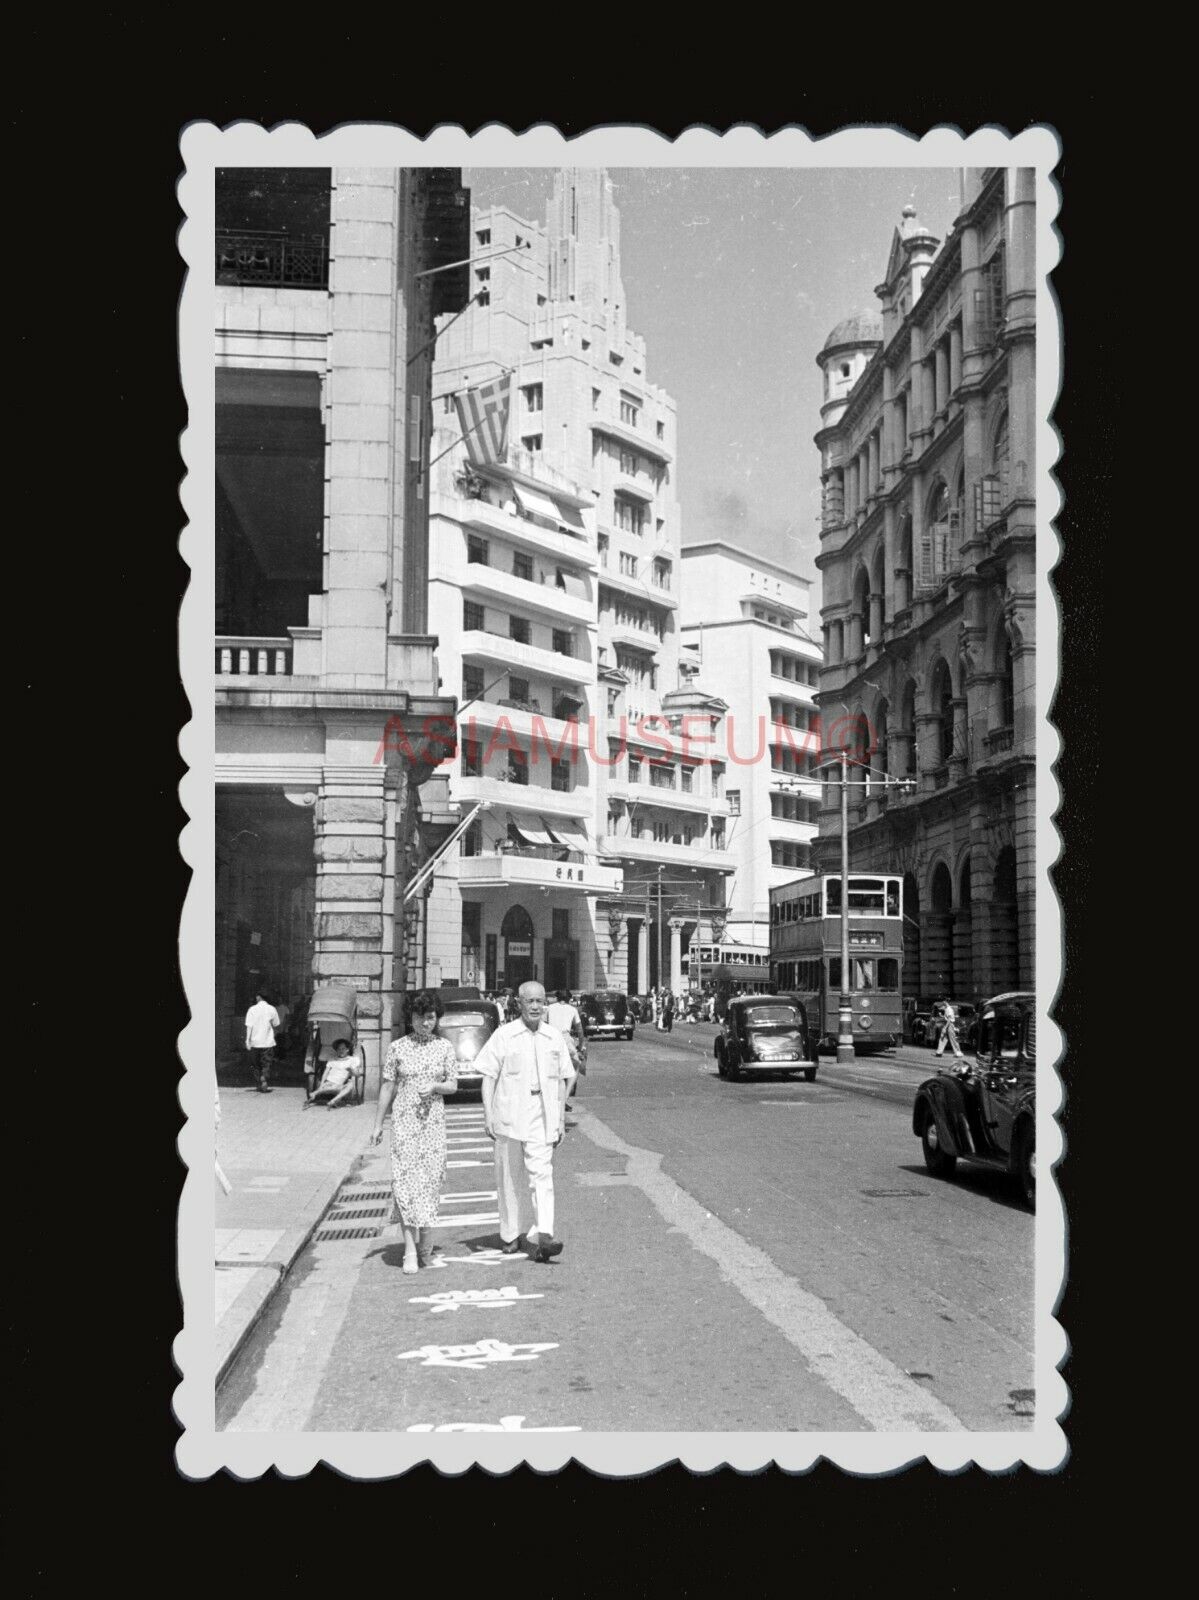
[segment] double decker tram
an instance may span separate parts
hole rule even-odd
[[[682,960],[682,969],[691,990],[702,991],[711,987],[721,969],[727,969],[726,975],[731,981],[731,991],[736,994],[767,993],[772,989],[769,953],[759,948],[728,943],[712,944],[693,942]]]
[[[841,876],[830,875],[799,880],[770,889],[770,973],[778,991],[795,993],[804,1001],[811,1021],[819,1027],[821,1048],[835,1049],[838,1034],[841,985]],[[855,1053],[867,1053],[887,1048],[902,1039],[903,908],[901,875],[848,874],[849,973]]]

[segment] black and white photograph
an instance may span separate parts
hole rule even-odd
[[[192,1020],[183,1035],[178,1465],[189,1475],[304,1473],[323,1460],[352,1477],[387,1476],[420,1461],[640,1473],[676,1458],[694,1470],[832,1461],[867,1474],[911,1464],[1054,1470],[1066,1456],[1066,1333],[1054,1315],[1064,1276],[1060,1034],[1049,1013],[1062,970],[1051,703],[1061,669],[1054,567],[1061,323],[1053,295],[1060,144],[1052,131],[856,129],[827,138],[691,129],[672,142],[633,127],[585,133],[338,128],[196,125],[182,135],[180,364],[186,401],[181,672],[188,696],[181,963]]]

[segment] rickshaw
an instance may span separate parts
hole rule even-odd
[[[356,1022],[356,991],[350,985],[330,984],[315,989],[309,1006],[307,1020],[307,1044],[304,1062],[304,1071],[309,1099],[325,1066],[333,1056],[333,1046],[339,1038],[348,1040],[352,1055],[357,1055]],[[365,1064],[359,1056],[355,1079],[354,1101],[359,1104],[363,1102],[365,1083]]]

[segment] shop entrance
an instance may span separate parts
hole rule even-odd
[[[501,937],[504,943],[504,980],[506,985],[516,991],[522,983],[533,980],[536,976],[536,968],[533,956],[534,929],[532,919],[522,905],[515,905],[508,910],[501,924]]]
[[[314,905],[315,875],[313,809],[291,803],[281,791],[265,789],[235,789],[221,786],[216,794],[216,1007],[218,1048],[237,1052],[244,1043],[244,1016],[257,990],[266,990],[274,1003],[294,1010],[311,994],[314,945]],[[285,1034],[280,1051],[294,1043]]]

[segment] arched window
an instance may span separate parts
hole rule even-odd
[[[869,579],[864,567],[859,566],[855,577],[853,596],[853,614],[858,624],[857,637],[862,647],[871,642],[870,635]]]
[[[949,668],[942,656],[937,662],[933,672],[930,691],[930,704],[938,719],[938,754],[940,765],[948,762],[954,751],[954,716],[952,683]]]
[[[885,554],[883,545],[880,541],[872,566],[871,579],[871,588],[878,601],[878,613],[880,624],[885,621],[886,605],[885,607],[886,581]]]
[[[993,438],[991,471],[999,480],[1001,496],[1001,504],[1006,503],[1008,496],[1009,470],[1009,432],[1008,415],[1005,410],[997,424]]]
[[[934,525],[948,522],[951,508],[950,490],[944,481],[939,479],[932,492],[929,503],[929,522]]]
[[[1005,632],[1000,671],[999,696],[999,726],[1006,728],[1014,726],[1015,694],[1014,661],[1010,641]]]

